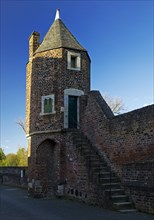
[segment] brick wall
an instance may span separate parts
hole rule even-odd
[[[122,176],[123,184],[128,194],[132,196],[131,197],[135,204],[137,209],[141,211],[152,213],[154,214],[154,159],[149,159],[148,161],[144,161],[136,163],[135,162],[124,165],[122,169]]]
[[[105,156],[106,156],[106,149],[110,146],[109,141],[110,137],[109,133],[109,129],[110,121],[114,116],[110,109],[98,91],[91,91],[88,96],[85,96],[81,97],[81,119],[80,117],[81,125],[81,129],[95,147]]]
[[[89,96],[81,98],[81,103],[84,107],[84,111],[82,108],[81,123],[81,128],[82,130],[96,147],[104,154],[114,166],[115,170],[120,174],[121,166],[127,163],[143,159],[149,157],[149,151],[152,158],[154,155],[154,105],[148,106],[128,113],[117,116],[114,116],[101,96],[99,92],[94,91],[90,92]]]
[[[87,96],[81,97],[81,103],[82,107],[81,111],[81,128],[84,133],[89,139],[94,146],[98,149],[100,153],[111,167],[117,174],[121,179],[123,183],[126,188],[129,195],[132,195],[133,200],[137,208],[137,209],[148,212],[152,213],[154,212],[153,201],[154,196],[153,192],[154,178],[153,173],[154,161],[150,158],[154,158],[154,105],[149,106],[124,114],[118,116],[114,116],[103,99],[98,91],[93,91]],[[142,164],[141,161],[146,161]],[[148,164],[147,161],[152,161]]]
[[[27,187],[27,177],[28,179],[27,172],[27,167],[0,167],[0,180],[1,184],[3,184],[17,186]]]
[[[73,136],[72,132],[67,132],[66,136],[64,134],[66,146],[66,153],[65,157],[66,161],[65,180],[65,196],[69,197],[70,198],[74,198],[87,203],[92,204],[96,204],[100,206],[107,207],[108,205],[105,194],[102,191],[98,190],[97,184],[93,183],[89,176],[89,171],[86,162],[84,158],[79,151],[73,141]]]
[[[154,105],[152,105],[121,115],[117,116],[112,119],[110,123],[110,127],[109,131],[110,135],[110,144],[111,150],[107,148],[107,154],[108,154],[111,161],[119,167],[130,162],[140,161],[141,160],[154,156]]]
[[[31,143],[33,147],[29,159],[29,182],[33,189],[28,188],[30,194],[34,196],[35,192],[38,195],[39,192],[34,190],[37,187],[41,188],[41,196],[48,196],[59,195],[58,189],[61,185],[63,188],[63,192],[62,194],[69,198],[74,198],[91,204],[95,204],[106,207],[108,203],[105,203],[105,196],[101,191],[101,197],[97,187],[90,181],[88,174],[88,170],[85,163],[84,159],[79,152],[73,142],[73,131],[69,130],[63,130],[63,131],[56,133],[32,135],[31,139]],[[52,150],[52,144],[54,141],[54,151],[55,151],[53,160],[48,161],[48,150]],[[50,172],[51,176],[55,174],[54,182],[52,178],[49,186],[48,184],[50,180],[50,175],[47,173]],[[38,157],[38,151],[42,152],[42,158]],[[49,140],[50,147],[48,149],[48,144],[45,140]],[[51,165],[52,167],[54,162],[54,173],[53,173],[53,168],[50,168]],[[41,151],[40,147],[45,150]]]
[[[81,58],[81,71],[71,70],[67,69],[67,55],[68,49],[60,48],[35,54],[27,64],[27,71],[26,94],[26,124],[27,134],[38,131],[53,130],[59,129],[63,128],[64,123],[63,120],[64,116],[62,110],[61,112],[61,107],[64,107],[64,90],[71,88],[81,90],[86,94],[90,91],[90,61],[88,56],[86,52],[80,50]],[[56,114],[48,115],[41,115],[41,97],[44,96],[49,95],[54,93],[55,97],[55,108]],[[75,50],[72,51],[76,52]]]

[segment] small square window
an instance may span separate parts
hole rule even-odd
[[[67,56],[67,67],[68,69],[80,71],[81,69],[81,54],[79,53],[72,52],[68,51]]]
[[[54,95],[49,95],[47,96],[42,96],[42,103],[41,110],[41,114],[51,114],[55,113],[54,106]]]
[[[75,56],[71,56],[71,68],[77,68],[77,57]]]

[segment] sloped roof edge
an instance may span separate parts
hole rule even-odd
[[[48,50],[59,48],[67,48],[79,50],[84,51],[86,51],[84,47],[83,48],[72,34],[61,20],[62,19],[56,19],[48,31],[39,47],[38,48],[35,52],[35,53],[42,52]]]

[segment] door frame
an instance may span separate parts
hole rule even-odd
[[[68,128],[68,102],[69,96],[76,96],[78,97],[77,100],[77,129],[79,129],[79,115],[80,109],[79,102],[79,98],[82,95],[84,95],[84,92],[81,90],[71,88],[69,89],[65,89],[64,92],[64,128]]]

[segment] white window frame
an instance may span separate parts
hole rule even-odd
[[[55,95],[53,94],[45,96],[43,96],[41,98],[41,111],[40,115],[46,115],[55,114],[56,113],[55,108]],[[49,99],[50,97],[53,101],[53,105],[52,112],[45,113],[44,110],[44,101],[45,99]]]
[[[79,53],[68,51],[67,54],[67,69],[79,71],[81,70],[81,54]],[[76,59],[76,67],[75,68],[71,67],[71,56],[75,57]]]

